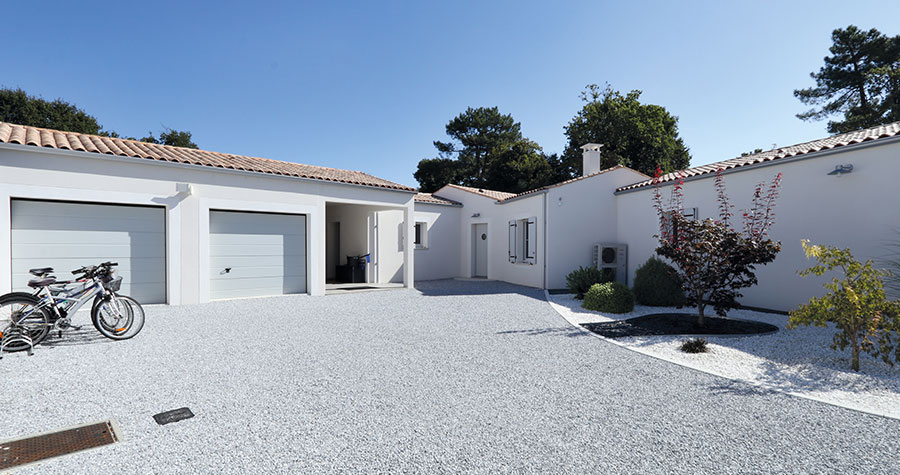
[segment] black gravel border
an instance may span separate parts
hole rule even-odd
[[[640,336],[679,335],[755,335],[773,333],[778,331],[778,326],[756,321],[733,319],[711,316],[704,316],[704,326],[697,325],[697,315],[684,313],[660,313],[646,315],[619,321],[590,323],[582,324],[585,328],[592,332],[608,338],[620,338]]]

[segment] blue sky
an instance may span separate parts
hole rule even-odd
[[[65,98],[98,118],[105,128],[140,137],[163,126],[190,131],[203,149],[365,171],[403,184],[416,185],[412,175],[419,159],[435,156],[432,140],[445,140],[444,125],[468,106],[497,106],[522,124],[523,133],[552,154],[565,148],[563,128],[582,106],[579,94],[587,84],[607,82],[623,92],[640,88],[644,102],[662,105],[679,118],[680,133],[692,151],[692,166],[727,159],[751,149],[791,144],[826,136],[825,122],[804,123],[793,116],[805,109],[791,91],[813,84],[808,74],[821,66],[834,28],[855,25],[900,35],[900,2],[823,1],[785,2],[525,2],[207,2],[79,2],[77,9],[68,1],[24,5],[14,21],[4,21],[3,36],[9,46],[0,67],[0,86],[17,87],[48,99]]]

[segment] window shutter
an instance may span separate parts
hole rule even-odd
[[[509,262],[514,263],[517,261],[517,256],[516,252],[517,248],[516,244],[517,224],[515,220],[509,221],[508,242],[508,248]]]
[[[533,266],[536,262],[536,254],[537,246],[536,217],[532,217],[527,220],[527,229],[526,227],[527,238],[526,261]]]

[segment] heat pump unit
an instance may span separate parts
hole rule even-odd
[[[593,265],[612,280],[627,285],[627,245],[623,244],[616,244],[598,243],[593,246]]]

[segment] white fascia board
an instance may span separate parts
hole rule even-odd
[[[58,149],[28,145],[0,143],[0,150],[7,149],[17,151],[35,153],[44,153],[57,155],[105,160],[127,161],[131,163],[139,163],[156,166],[163,166],[213,172],[243,175],[248,174],[270,178],[307,181],[319,184],[324,183],[338,185],[358,187],[377,190],[410,194],[417,194],[417,190],[403,190],[376,186],[302,177],[274,174],[252,171],[231,169],[158,160],[154,159],[117,155],[112,155],[72,150]]]

